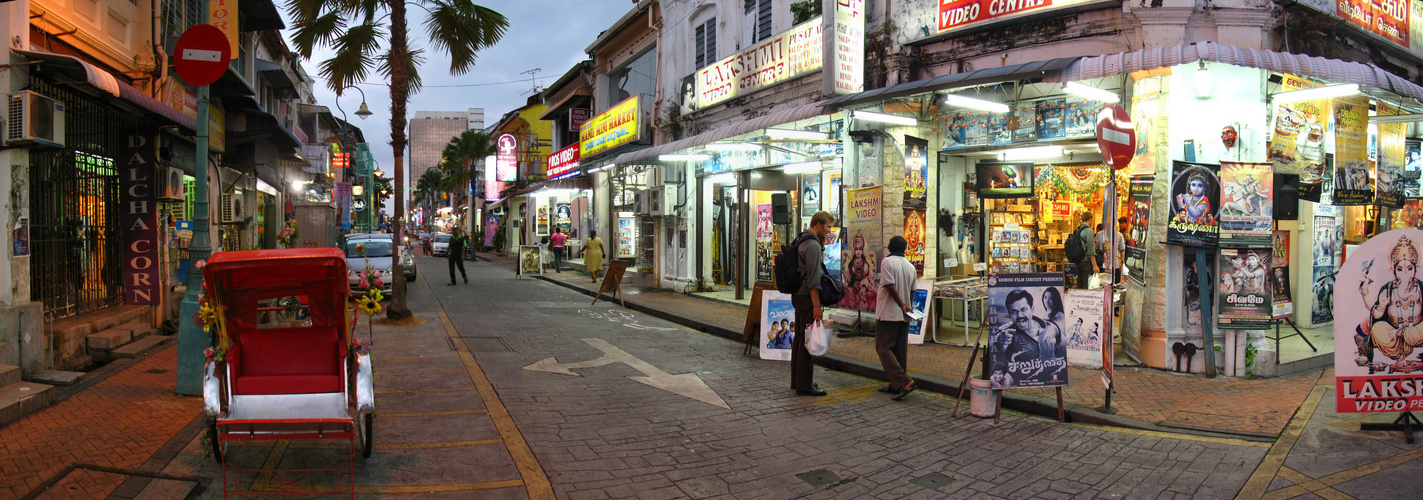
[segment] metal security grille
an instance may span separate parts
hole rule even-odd
[[[123,138],[127,132],[140,129],[144,118],[123,112],[65,88],[56,86],[32,77],[30,89],[63,102],[66,107],[66,149],[36,149],[31,151],[29,187],[32,247],[31,268],[31,300],[43,303],[46,318],[51,320],[75,315],[122,303],[122,283],[123,235],[120,223],[120,183],[113,157],[121,151]]]

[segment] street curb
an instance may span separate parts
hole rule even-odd
[[[1065,421],[1070,422],[1164,432],[1177,434],[1271,442],[1273,437],[1242,435],[1217,431],[1186,429],[1159,426],[1153,423],[1104,413],[1074,403],[1064,403]],[[658,308],[624,300],[626,308],[640,312],[702,332],[740,342],[742,332],[704,323],[688,317]],[[1055,398],[1033,396],[1004,391],[1002,406],[1012,410],[1053,419],[1057,419],[1057,407]],[[841,356],[832,354],[813,358],[815,364],[833,370],[883,381],[888,379],[881,367]],[[964,397],[965,390],[956,383],[936,377],[920,375],[915,380],[924,390],[957,398]],[[598,297],[597,292],[569,283],[537,274],[535,278],[576,291],[588,296]]]

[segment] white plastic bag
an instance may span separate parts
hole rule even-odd
[[[807,348],[810,354],[814,356],[823,356],[828,354],[832,337],[832,333],[830,328],[822,322],[817,321],[807,327]]]

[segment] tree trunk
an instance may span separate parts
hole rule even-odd
[[[390,81],[391,111],[391,144],[393,148],[394,218],[392,222],[396,249],[392,264],[392,299],[387,311],[387,318],[393,320],[403,320],[413,315],[406,304],[403,268],[399,254],[404,233],[403,223],[405,219],[404,202],[404,155],[407,139],[405,130],[407,122],[406,109],[409,96],[409,83],[407,79],[406,69],[409,56],[407,34],[406,6],[403,0],[394,0],[389,3],[391,11],[391,45],[389,62],[392,68]]]

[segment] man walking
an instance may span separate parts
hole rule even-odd
[[[801,242],[797,247],[798,262],[803,280],[801,286],[791,297],[795,312],[795,330],[792,349],[792,387],[798,395],[813,396],[825,396],[826,392],[813,383],[813,362],[806,346],[806,329],[813,322],[822,321],[823,313],[820,301],[819,288],[822,273],[823,253],[823,243],[835,221],[830,213],[821,210],[812,216],[809,228],[796,238]]]
[[[561,228],[555,227],[553,235],[550,236],[550,241],[551,251],[553,255],[555,266],[555,272],[561,273],[563,254],[568,236],[561,231]]]
[[[878,295],[875,314],[877,323],[875,334],[875,349],[890,383],[880,391],[896,394],[893,400],[901,400],[916,389],[916,384],[907,374],[907,350],[909,319],[907,315],[911,310],[911,298],[917,273],[912,264],[903,256],[908,242],[901,236],[893,236],[887,246],[889,253],[879,264],[881,291]]]
[[[455,272],[457,266],[460,274],[466,284],[468,283],[467,275],[463,264],[463,260],[465,247],[468,243],[468,238],[464,236],[463,229],[457,227],[453,231],[447,250],[447,257],[449,265],[450,275],[450,286],[456,285]]]
[[[1080,224],[1070,237],[1075,238],[1081,238],[1085,251],[1085,256],[1082,261],[1076,262],[1077,276],[1076,284],[1078,289],[1088,289],[1089,278],[1099,272],[1095,256],[1096,252],[1096,247],[1092,229],[1090,226],[1093,216],[1091,212],[1083,212],[1080,217]]]

